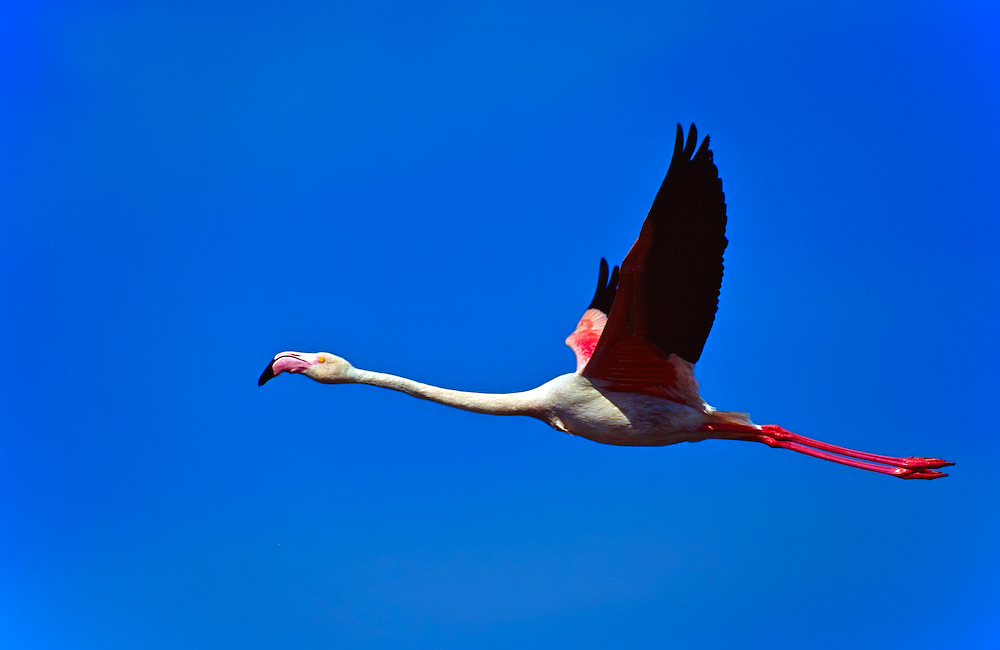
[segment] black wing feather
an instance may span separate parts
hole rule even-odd
[[[727,220],[725,198],[707,135],[696,153],[697,131],[692,123],[686,144],[682,128],[678,125],[674,154],[666,175],[647,216],[647,221],[652,223],[652,239],[643,260],[636,260],[638,273],[642,274],[640,294],[634,297],[644,305],[646,337],[668,355],[672,353],[693,364],[698,361],[715,318],[723,274],[723,254],[728,243],[725,233]],[[623,267],[632,261],[626,258]]]
[[[593,299],[588,308],[594,308],[604,313],[605,315],[610,314],[617,288],[619,276],[619,267],[615,266],[611,272],[610,280],[608,276],[609,272],[607,260],[601,257],[598,282]]]

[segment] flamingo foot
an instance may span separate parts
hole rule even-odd
[[[925,479],[929,480],[948,476],[948,473],[926,469],[919,469],[897,468],[891,474],[902,479]],[[952,465],[955,463],[947,463],[947,465]]]

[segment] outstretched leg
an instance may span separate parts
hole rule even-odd
[[[702,426],[699,431],[710,433],[709,437],[760,442],[776,448],[783,448],[838,463],[905,479],[933,479],[948,476],[936,469],[955,464],[940,459],[916,457],[900,458],[862,452],[812,439],[788,431],[776,425],[763,425],[759,428],[751,426],[732,423],[714,423]]]

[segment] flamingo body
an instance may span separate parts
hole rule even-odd
[[[557,377],[538,388],[538,417],[557,430],[586,438],[599,443],[623,446],[661,446],[692,440],[692,432],[713,421],[712,409],[706,405],[701,409],[667,399],[638,393],[609,391],[596,385],[593,381],[577,373]]]
[[[560,376],[532,390],[506,394],[482,394],[439,388],[394,375],[358,369],[343,359],[329,353],[282,352],[275,356],[259,379],[259,386],[283,372],[303,374],[322,383],[361,383],[383,387],[469,411],[499,415],[523,415],[538,418],[558,430],[605,444],[628,446],[661,446],[710,438],[751,441],[901,478],[935,479],[948,475],[938,469],[953,464],[936,458],[882,456],[841,447],[794,434],[776,425],[755,425],[745,413],[717,411],[701,398],[694,371],[715,318],[722,277],[727,207],[707,136],[696,150],[697,132],[692,124],[686,143],[679,125],[673,159],[635,243],[620,267],[610,269],[602,258],[595,297],[566,341],[577,357],[576,372]]]

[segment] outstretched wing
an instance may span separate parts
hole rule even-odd
[[[683,129],[678,125],[675,149],[668,171],[645,220],[638,238],[622,264],[617,294],[602,335],[582,373],[587,378],[609,380],[608,389],[659,395],[687,402],[674,396],[677,391],[688,392],[688,384],[694,381],[691,366],[698,361],[715,318],[723,271],[723,253],[728,242],[725,236],[726,208],[723,191],[707,136],[696,152],[697,132],[693,124],[685,144]]]
[[[599,276],[596,290],[593,299],[581,318],[575,330],[564,342],[574,351],[577,361],[577,373],[587,365],[602,334],[615,297],[619,276],[619,267],[615,266],[609,275],[608,263],[603,257],[600,262]]]

